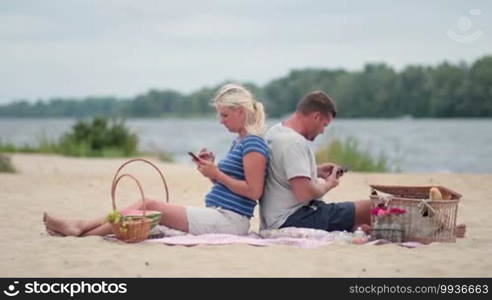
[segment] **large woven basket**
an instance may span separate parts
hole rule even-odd
[[[462,197],[459,193],[445,187],[439,186],[403,186],[371,185],[372,190],[370,197],[373,208],[383,205],[387,207],[395,207],[406,210],[406,213],[392,218],[392,221],[397,223],[398,226],[392,226],[393,230],[401,230],[399,238],[402,242],[413,241],[424,243],[437,242],[456,242],[456,236],[455,231],[459,199]],[[442,195],[442,200],[430,200],[429,194],[432,187],[437,188]],[[372,224],[378,224],[378,217],[371,215]]]
[[[130,174],[125,174],[119,175],[120,171],[127,165],[137,161],[144,162],[152,166],[159,174],[163,182],[165,189],[165,201],[169,203],[169,195],[167,185],[164,177],[162,173],[156,165],[149,161],[141,158],[135,158],[123,163],[116,172],[114,176],[111,188],[111,195],[113,211],[117,211],[115,198],[116,189],[121,179],[127,177],[133,179],[137,185],[141,195],[141,198],[144,204],[141,216],[133,216],[130,218],[122,216],[119,222],[111,224],[113,232],[117,239],[129,243],[137,243],[147,239],[149,236],[153,223],[153,219],[146,215],[147,210],[145,206],[145,201],[146,199],[141,184],[135,177]]]

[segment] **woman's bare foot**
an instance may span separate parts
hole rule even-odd
[[[43,220],[47,231],[50,235],[55,236],[81,236],[82,232],[80,221],[74,220],[66,220],[50,216],[46,213],[44,213]]]
[[[466,225],[464,224],[458,224],[455,228],[455,234],[457,238],[464,238],[466,231]]]
[[[66,236],[60,233],[50,229],[46,227],[46,232],[51,236],[62,237]]]
[[[56,236],[63,237],[64,235],[56,231],[49,228],[48,227],[46,223],[47,218],[47,214],[45,211],[43,214],[43,224],[44,222],[46,232],[51,236]]]

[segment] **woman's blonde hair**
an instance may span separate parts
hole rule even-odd
[[[224,106],[234,108],[244,107],[246,114],[246,121],[245,128],[248,133],[261,136],[264,134],[265,120],[265,113],[263,104],[254,99],[253,95],[243,86],[236,84],[226,84],[219,89],[211,104],[216,107],[219,106]]]

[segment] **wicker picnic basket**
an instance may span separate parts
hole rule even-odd
[[[141,216],[133,216],[130,218],[123,216],[115,223],[111,223],[113,232],[117,239],[129,243],[138,243],[148,238],[152,227],[153,220],[146,215],[147,210],[145,207],[145,196],[141,185],[137,178],[130,174],[123,174],[119,175],[120,171],[128,164],[139,161],[144,162],[152,166],[159,174],[163,182],[165,189],[165,201],[169,203],[169,194],[167,185],[164,176],[158,167],[148,160],[140,158],[136,158],[127,161],[119,167],[114,176],[111,188],[111,195],[113,211],[117,211],[115,199],[116,189],[121,179],[127,177],[133,179],[137,185],[140,192],[141,197],[144,204]]]
[[[463,196],[458,193],[445,187],[439,186],[402,186],[370,185],[372,190],[370,197],[373,210],[377,207],[395,208],[400,209],[405,211],[405,213],[388,217],[380,218],[374,215],[370,215],[373,226],[373,235],[376,239],[383,238],[395,242],[405,242],[412,241],[424,243],[437,242],[456,242],[456,236],[455,231],[459,199]],[[429,194],[433,188],[437,188],[442,196],[442,200],[435,200],[431,199]]]

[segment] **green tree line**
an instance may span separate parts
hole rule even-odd
[[[361,71],[348,71],[341,69],[304,69],[291,71],[287,76],[273,80],[262,86],[243,82],[265,106],[269,117],[281,117],[293,111],[299,99],[309,92],[315,90],[323,90],[333,98],[337,104],[340,117],[356,118],[361,117],[397,117],[402,116],[425,117],[492,117],[492,55],[480,58],[471,64],[463,63],[453,64],[446,62],[433,66],[410,65],[400,71],[396,70],[384,63],[366,64]],[[171,116],[182,117],[205,116],[214,114],[214,110],[209,104],[216,91],[223,83],[214,86],[202,88],[189,94],[183,94],[174,90],[161,90],[153,89],[143,94],[127,99],[118,99],[114,97],[91,97],[80,99],[69,99],[61,98],[42,100],[32,103],[25,100],[15,101],[0,107],[0,117],[89,117],[98,115],[128,117],[154,117]]]

